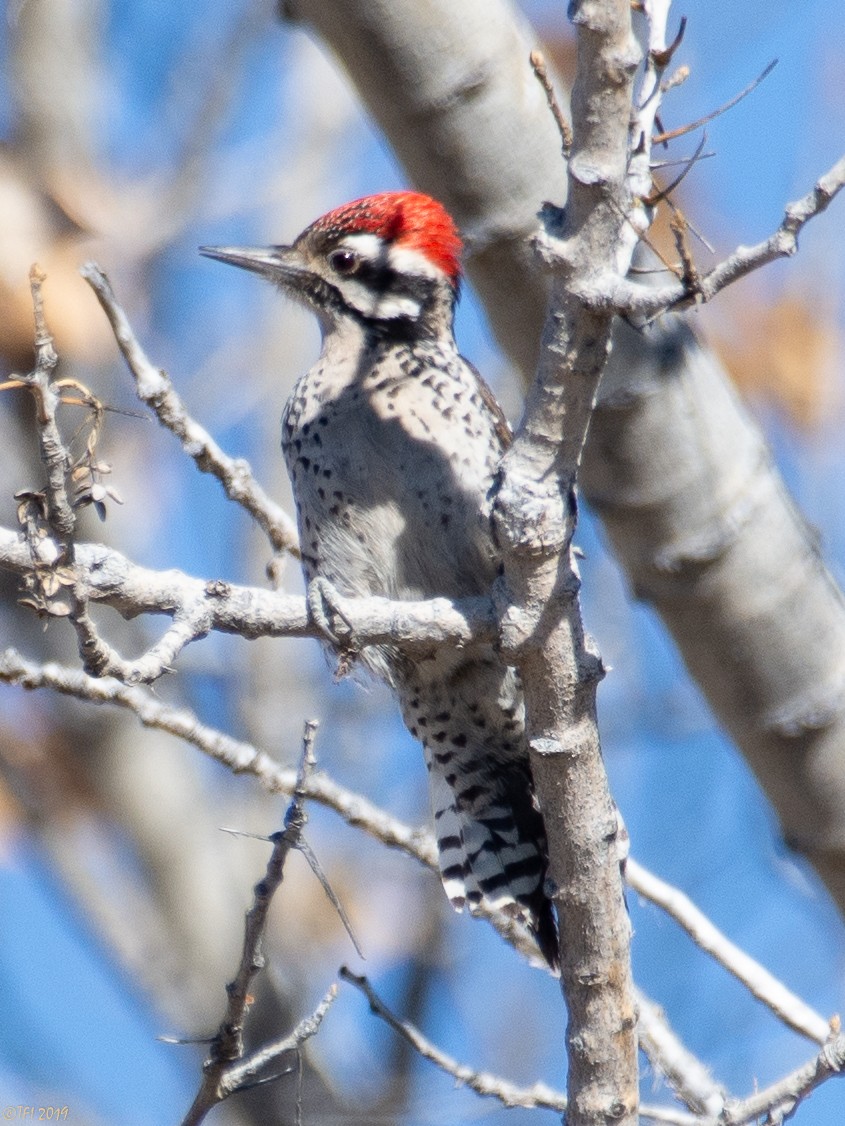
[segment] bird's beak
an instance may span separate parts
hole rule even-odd
[[[276,282],[282,282],[293,274],[302,274],[303,266],[301,258],[292,247],[280,246],[265,248],[237,247],[211,247],[206,246],[198,248],[202,255],[251,271]]]

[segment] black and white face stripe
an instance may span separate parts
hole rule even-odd
[[[344,236],[325,249],[326,279],[338,292],[342,301],[367,320],[384,321],[417,321],[435,292],[448,282],[443,272],[418,251],[393,245],[373,233],[352,233]]]

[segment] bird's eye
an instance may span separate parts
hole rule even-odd
[[[329,260],[330,264],[337,273],[343,275],[350,275],[356,272],[360,264],[359,256],[347,249],[341,249],[335,251],[330,255]]]

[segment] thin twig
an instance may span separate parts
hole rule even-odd
[[[235,772],[252,774],[270,793],[293,793],[298,786],[305,797],[335,811],[347,824],[367,833],[372,838],[415,859],[434,873],[437,869],[437,848],[429,830],[409,827],[362,796],[343,787],[321,772],[300,780],[294,770],[282,767],[265,753],[204,724],[187,708],[176,709],[160,702],[148,689],[126,686],[110,678],[97,679],[53,663],[42,665],[25,661],[14,649],[0,653],[0,680],[32,689],[46,688],[97,704],[109,704],[131,710],[143,725],[167,732],[193,745]],[[641,1022],[641,1044],[654,1064],[680,1096],[712,1116],[701,1120],[669,1112],[670,1118],[649,1112],[656,1121],[716,1126],[715,1107],[724,1105],[724,1093],[709,1077],[707,1069],[684,1048],[662,1019],[658,1020],[656,1006],[639,992],[636,999],[641,1015],[647,1005],[651,1009]],[[506,940],[527,957],[536,957],[536,946],[528,932],[512,919],[491,912],[485,916]],[[632,888],[647,896],[642,868],[629,858],[626,867]],[[731,1120],[730,1126],[740,1126],[740,1120]]]
[[[689,227],[684,213],[668,200],[671,211],[670,226],[681,263],[681,269],[680,276],[685,286],[689,289],[695,289],[699,283],[699,277],[695,262],[687,240],[687,234]]]
[[[302,837],[297,847],[306,860],[312,872],[318,880],[323,890],[336,912],[356,952],[361,959],[365,961],[365,956],[352,926],[351,921],[340,900],[334,891],[308,842]]]
[[[227,1002],[225,1015],[211,1044],[208,1057],[203,1065],[203,1078],[197,1095],[181,1126],[196,1126],[203,1121],[210,1109],[235,1091],[256,1081],[260,1069],[286,1052],[297,1049],[308,1036],[313,1035],[336,994],[336,987],[332,987],[315,1013],[290,1035],[266,1045],[245,1058],[243,1032],[249,1008],[252,1003],[251,989],[255,977],[264,966],[264,956],[261,950],[270,904],[283,879],[285,862],[290,851],[299,847],[307,817],[305,806],[308,782],[316,764],[313,751],[317,725],[314,720],[305,724],[302,755],[293,786],[293,797],[285,816],[284,829],[272,835],[273,849],[263,878],[255,885],[253,903],[246,915],[241,959],[234,979],[226,988]]]
[[[845,1074],[845,1034],[840,1033],[828,1041],[816,1056],[784,1078],[745,1099],[729,1103],[718,1122],[707,1122],[702,1126],[743,1126],[764,1119],[767,1124],[781,1124],[793,1115],[799,1104],[822,1083],[831,1078],[842,1078]]]
[[[639,1048],[647,1058],[656,1076],[663,1080],[676,1096],[693,1113],[716,1117],[724,1108],[727,1092],[714,1078],[709,1068],[687,1048],[670,1024],[662,1008],[637,989],[638,1024],[637,1029]]]
[[[630,887],[646,899],[660,907],[677,922],[700,948],[710,955],[790,1028],[809,1039],[821,1044],[826,1042],[831,1032],[830,1023],[794,994],[767,970],[720,931],[689,898],[685,893],[650,872],[630,857],[626,866],[626,878]]]
[[[72,562],[72,536],[75,529],[76,519],[67,489],[67,479],[71,469],[71,459],[61,435],[56,417],[60,397],[52,383],[52,377],[58,361],[52,337],[45,318],[42,287],[47,275],[36,265],[32,265],[29,276],[35,324],[34,338],[36,365],[32,372],[19,378],[35,397],[40,453],[47,474],[46,497],[46,518],[59,543],[64,561]]]
[[[260,1072],[267,1064],[276,1060],[282,1055],[292,1051],[300,1055],[299,1050],[305,1042],[317,1032],[322,1021],[337,996],[338,988],[337,984],[332,984],[313,1013],[299,1022],[290,1035],[268,1043],[246,1056],[243,1060],[229,1068],[224,1079],[224,1084],[227,1095],[252,1085],[258,1078]]]
[[[539,1081],[529,1087],[521,1087],[500,1076],[477,1070],[459,1062],[436,1046],[414,1024],[396,1016],[380,998],[366,977],[357,975],[344,966],[338,971],[341,979],[352,985],[366,997],[372,1013],[384,1021],[420,1055],[453,1077],[459,1085],[467,1087],[480,1096],[495,1098],[506,1107],[541,1108],[565,1113],[567,1106],[566,1095]],[[669,1108],[642,1106],[639,1111],[643,1118],[676,1126],[697,1126],[699,1119],[692,1115]]]
[[[668,199],[677,187],[682,183],[694,166],[700,159],[708,137],[705,132],[692,156],[686,161],[681,171],[667,186],[652,193],[646,200],[647,206],[654,207],[662,200]],[[653,161],[650,167],[654,168]]]
[[[270,792],[292,793],[297,782],[294,771],[282,767],[263,751],[201,723],[196,715],[187,708],[174,708],[162,703],[149,690],[126,686],[112,678],[94,678],[54,663],[41,665],[24,660],[13,648],[0,653],[0,680],[30,689],[46,688],[97,704],[111,704],[134,712],[144,726],[165,731],[195,746],[236,773],[252,774]],[[398,849],[417,860],[433,872],[437,872],[437,849],[431,833],[426,829],[411,828],[373,804],[366,798],[340,786],[323,773],[317,773],[305,780],[306,797],[336,811],[350,826],[363,830],[388,847]],[[478,916],[487,918],[502,937],[529,961],[538,962],[537,942],[523,924],[502,912],[488,911],[482,904],[477,911]]]
[[[45,316],[42,288],[46,275],[34,264],[29,272],[34,314],[36,368],[19,380],[36,396],[36,414],[41,458],[47,478],[44,494],[31,493],[24,518],[31,562],[46,546],[50,557],[45,567],[32,567],[26,575],[26,587],[36,608],[46,615],[66,615],[75,629],[80,656],[87,672],[119,672],[120,662],[116,654],[99,636],[89,615],[87,590],[76,565],[76,508],[83,504],[95,502],[102,516],[102,499],[95,489],[100,468],[94,459],[102,414],[102,405],[80,382],[68,379],[52,382],[58,358]],[[71,386],[82,395],[83,404],[94,410],[94,420],[82,459],[76,466],[58,424],[57,411],[62,401],[61,391]],[[48,546],[45,541],[48,528],[55,541]],[[38,508],[43,512],[45,528],[38,519]],[[69,485],[75,481],[75,494],[71,495]]]
[[[700,278],[694,290],[681,283],[657,287],[642,286],[617,277],[608,280],[608,285],[593,286],[578,293],[581,300],[589,307],[598,309],[608,307],[625,316],[655,316],[672,309],[680,309],[692,304],[710,301],[724,288],[763,266],[780,258],[793,256],[798,248],[798,237],[805,224],[824,211],[845,185],[845,156],[842,156],[816,183],[812,190],[803,197],[787,205],[782,223],[769,238],[751,247],[739,246],[736,251]]]
[[[778,60],[774,58],[766,67],[761,74],[730,100],[710,113],[691,123],[673,130],[661,132],[653,136],[652,143],[656,145],[665,143],[694,131],[731,109],[756,89],[768,76],[777,64]]]
[[[562,153],[564,158],[568,158],[572,147],[573,139],[571,126],[566,119],[558,102],[556,92],[548,73],[544,56],[540,50],[533,50],[530,55],[530,60],[534,73],[541,85],[545,94],[549,108],[557,126],[562,141]]]
[[[179,439],[185,452],[194,460],[200,470],[211,474],[219,480],[229,498],[242,506],[256,521],[265,533],[277,555],[289,553],[298,557],[297,534],[292,520],[264,491],[255,479],[246,460],[232,458],[223,451],[203,427],[190,416],[166,373],[152,364],[144,352],[135,335],[125,312],[117,300],[106,275],[95,263],[87,263],[79,271],[94,291],[111,325],[117,344],[134,378],[138,396],[155,414],[159,421]]]

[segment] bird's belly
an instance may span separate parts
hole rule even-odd
[[[490,530],[482,513],[486,488],[478,473],[467,472],[435,444],[414,441],[394,428],[383,426],[375,435],[351,414],[319,432],[322,445],[315,450],[307,440],[287,442],[285,451],[298,512],[303,562],[308,577],[323,576],[349,596],[379,595],[411,600],[437,596],[457,597],[486,592],[495,577],[496,568]]]

